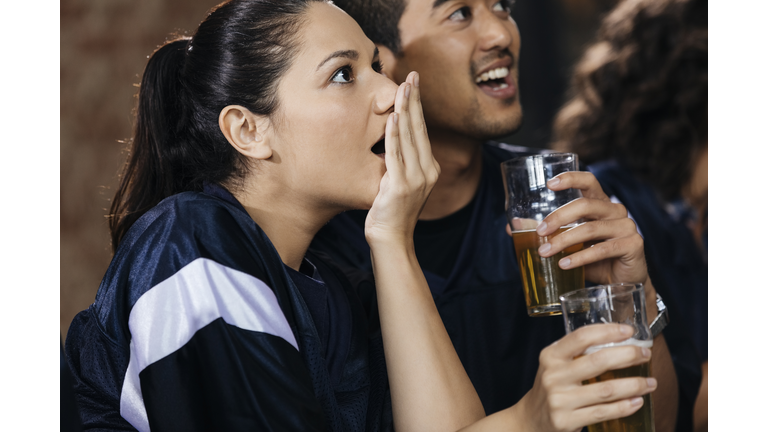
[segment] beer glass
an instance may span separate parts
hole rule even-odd
[[[580,190],[572,189],[553,191],[546,187],[547,181],[564,172],[578,170],[578,156],[572,153],[552,153],[516,158],[501,163],[502,175],[506,193],[505,209],[507,218],[510,225],[517,259],[521,274],[527,309],[529,316],[545,316],[561,314],[559,295],[584,287],[584,267],[562,270],[557,264],[561,259],[583,249],[583,244],[574,245],[548,258],[542,258],[538,252],[539,247],[560,233],[573,227],[576,223],[562,227],[550,236],[540,237],[536,231],[537,226],[548,215],[561,206],[582,196]]]
[[[632,345],[649,348],[653,346],[653,339],[647,321],[644,289],[642,284],[609,284],[583,289],[568,293],[560,297],[563,315],[567,334],[582,326],[606,323],[618,323],[634,326],[635,332],[632,337],[622,342],[590,347],[585,351],[584,355],[615,346]],[[655,432],[651,394],[645,394],[642,408],[628,417],[606,421],[588,426],[589,432]],[[584,385],[613,379],[638,376],[648,378],[651,374],[650,361],[639,365],[608,372],[584,382]]]

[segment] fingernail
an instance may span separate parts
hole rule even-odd
[[[561,268],[565,268],[569,267],[571,263],[571,259],[569,258],[562,258],[564,259],[560,260],[560,266]]]
[[[653,388],[655,388],[657,384],[657,380],[654,378],[647,378],[647,383],[648,387]]]
[[[651,356],[651,352],[650,349],[646,348],[642,348],[641,352],[642,352],[643,357],[647,358]]]
[[[551,244],[549,243],[544,243],[539,249],[539,253],[541,254],[545,254],[550,251],[551,247]]]
[[[393,122],[396,126],[398,123],[399,116],[398,113],[393,113]]]
[[[544,231],[545,233],[547,228],[547,223],[545,222],[541,222],[537,228],[537,232],[539,235],[543,235]]]
[[[558,178],[554,178],[550,180],[549,179],[548,185],[551,186],[556,186],[560,183],[560,179]]]
[[[630,404],[634,407],[642,405],[643,402],[643,398],[641,397],[635,397],[630,400]]]
[[[626,325],[621,325],[620,330],[621,333],[625,335],[631,335],[635,332],[634,331],[633,327]]]
[[[419,88],[419,75],[420,74],[416,73],[414,79],[414,83],[415,87]]]
[[[410,86],[411,85],[407,84],[405,90],[405,97],[408,98],[410,94]]]

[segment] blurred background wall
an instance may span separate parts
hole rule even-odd
[[[61,44],[60,49],[61,120],[60,243],[60,328],[63,339],[75,314],[92,303],[102,277],[111,259],[110,241],[105,216],[117,183],[117,174],[124,160],[124,141],[130,137],[136,88],[148,56],[173,32],[193,31],[209,9],[219,2],[207,0],[61,0],[60,5]],[[578,58],[584,45],[591,39],[601,16],[616,0],[517,0],[513,13],[522,34],[520,89],[526,118],[520,131],[504,140],[514,144],[542,147],[548,146],[552,117],[561,104],[573,62]]]
[[[117,183],[117,173],[124,161],[123,144],[119,141],[130,138],[136,88],[149,54],[173,31],[193,30],[216,1],[202,0],[62,0],[60,4],[61,46],[60,74],[61,150],[60,264],[60,318],[62,338],[75,314],[92,303],[100,281],[111,259],[110,241],[105,216]]]

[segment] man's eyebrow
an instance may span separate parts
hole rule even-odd
[[[442,5],[451,0],[434,0],[434,1],[432,5],[432,10],[436,9]]]
[[[318,65],[316,70],[318,70],[328,61],[334,58],[347,58],[353,60],[357,60],[359,57],[359,53],[355,50],[340,50],[331,54],[327,57]]]
[[[373,54],[373,57],[371,58],[376,59],[379,55],[379,51],[378,47],[375,47]]]

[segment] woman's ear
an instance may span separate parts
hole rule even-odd
[[[269,120],[267,117],[253,114],[248,109],[238,105],[231,105],[222,109],[219,118],[219,125],[220,129],[229,143],[239,152],[244,155],[256,159],[264,160],[272,157],[272,151],[268,132]]]

